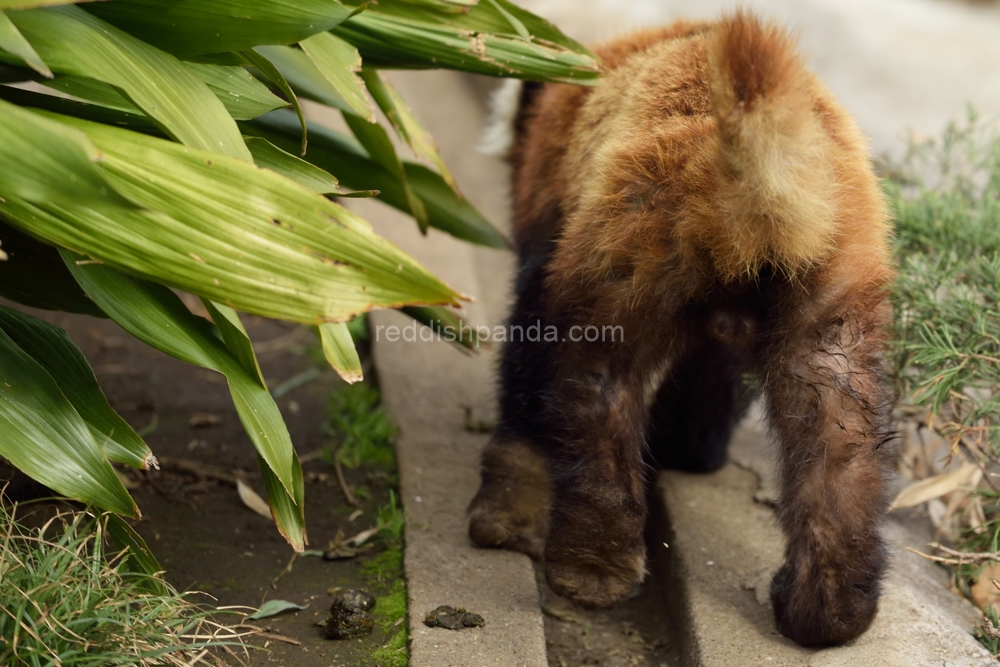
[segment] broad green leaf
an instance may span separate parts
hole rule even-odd
[[[444,308],[438,307],[426,307],[414,306],[401,308],[401,311],[432,330],[444,340],[465,349],[478,350],[481,344],[476,329],[464,322],[452,312]]]
[[[181,360],[219,372],[226,377],[240,419],[259,454],[278,478],[281,485],[291,497],[295,497],[294,450],[286,427],[274,400],[261,384],[226,347],[209,322],[191,313],[174,293],[165,287],[133,278],[103,266],[81,262],[79,256],[63,251],[63,257],[70,270],[87,293],[112,319],[127,331],[147,344]]]
[[[97,205],[102,202],[125,202],[108,184],[94,163],[101,159],[100,153],[83,132],[5,102],[0,102],[0,195],[13,194],[32,202],[49,202],[87,204]]]
[[[290,105],[276,96],[241,66],[225,66],[191,63],[185,63],[217,96],[231,116],[237,120],[250,120],[276,109]]]
[[[275,146],[265,139],[258,137],[245,137],[246,142],[253,156],[255,164],[259,167],[269,169],[285,176],[318,194],[340,194],[337,179],[322,169]]]
[[[248,335],[236,311],[230,307],[223,304],[202,299],[203,303],[217,327],[227,348],[249,374],[255,378],[263,388],[268,389]]]
[[[343,111],[351,112],[351,107],[324,75],[301,49],[285,46],[261,46],[254,50],[266,57],[289,84],[303,96]]]
[[[384,0],[333,29],[334,33],[357,47],[367,65],[388,68],[449,68],[497,76],[510,76],[534,80],[594,84],[601,74],[596,57],[581,45],[566,37],[550,23],[504,0],[481,0],[466,13],[442,11],[426,5],[421,6],[396,0]]]
[[[150,550],[143,539],[130,525],[117,515],[110,514],[106,516],[108,533],[119,547],[129,551],[124,558],[124,567],[129,571],[149,575],[139,580],[140,584],[150,592],[158,595],[168,593],[167,588],[160,577],[164,570]]]
[[[355,347],[353,339],[346,323],[327,323],[319,326],[318,330],[324,355],[327,360],[345,382],[351,384],[363,380],[363,374],[360,360]]]
[[[160,137],[168,136],[150,119],[144,115],[132,114],[59,96],[0,85],[0,100],[5,100],[23,107],[28,107],[56,112],[65,115],[130,129],[135,131]]]
[[[0,0],[0,10],[7,10],[28,9],[40,7],[54,6],[87,2],[91,2],[96,0]]]
[[[267,618],[291,610],[303,610],[308,607],[287,601],[274,599],[266,601],[254,614],[247,616],[248,620],[257,620]]]
[[[444,163],[436,143],[431,135],[419,122],[401,96],[376,70],[365,68],[360,74],[368,90],[396,131],[397,135],[410,146],[416,155],[431,162],[448,184],[457,192],[458,188],[454,178]]]
[[[15,344],[44,368],[90,429],[93,436],[109,459],[141,469],[156,467],[156,460],[149,448],[135,432],[109,405],[88,362],[64,330],[46,322],[0,305],[0,326]]]
[[[49,373],[0,329],[0,433],[0,454],[27,475],[65,496],[122,514],[139,517],[138,509],[112,468],[85,422],[64,395]]]
[[[318,70],[337,93],[348,105],[352,113],[371,123],[376,123],[374,108],[359,74],[362,68],[362,62],[357,50],[353,45],[329,33],[323,32],[301,41],[299,45]]]
[[[92,78],[117,87],[176,139],[191,147],[241,158],[250,161],[251,157],[232,118],[212,91],[182,62],[74,6],[11,12],[8,16],[54,72]]]
[[[174,54],[185,56],[244,50],[263,44],[290,44],[336,26],[358,10],[333,0],[116,0],[92,5],[87,9],[107,21],[145,41]]]
[[[48,78],[53,76],[52,72],[14,25],[3,11],[0,11],[0,49],[21,58],[24,62],[37,72]]]
[[[381,125],[368,123],[358,116],[348,113],[343,113],[344,119],[351,130],[370,156],[392,175],[401,185],[407,201],[408,211],[417,222],[422,233],[426,233],[429,223],[425,206],[409,184],[401,161],[388,135]]]
[[[302,137],[299,155],[305,155],[307,148],[307,125],[302,108],[294,91],[277,67],[266,57],[254,49],[246,49],[239,54],[248,64],[256,68],[261,74],[269,79],[286,97],[296,113],[301,127]]]
[[[259,465],[268,495],[268,500],[276,526],[296,552],[301,553],[308,543],[304,514],[304,486],[302,470],[297,454],[293,451],[292,471],[294,490],[294,498],[289,496],[274,473],[267,465],[265,461],[259,457]]]
[[[47,87],[81,100],[110,109],[141,115],[145,115],[143,111],[112,85],[88,77],[70,76],[60,76],[50,81],[41,82]]]
[[[379,200],[406,213],[410,211],[404,188],[398,179],[371,158],[355,139],[316,124],[310,124],[309,131],[313,141],[306,160],[337,176],[343,187],[361,190],[371,188],[379,191]],[[509,244],[503,235],[465,199],[460,199],[439,175],[424,166],[404,161],[403,166],[409,183],[426,206],[429,225],[461,239],[495,248],[508,248]],[[286,151],[295,150],[300,129],[291,114],[279,111],[242,125],[244,133],[263,137]]]
[[[66,268],[57,249],[25,234],[16,228],[2,221],[0,216],[0,249],[6,257],[0,264],[0,296],[31,307],[49,310],[58,310],[86,314],[98,317],[105,317],[104,313],[87,297]]]
[[[480,0],[401,0],[403,3],[428,7],[440,11],[445,11],[457,13],[462,13],[467,12],[469,8],[477,4]]]
[[[62,116],[61,120],[83,130],[103,153],[102,172],[115,189],[145,208],[63,206],[43,202],[33,205],[13,195],[0,204],[0,212],[36,236],[118,267],[251,313],[312,324],[344,320],[375,307],[391,307],[415,303],[432,304],[455,303],[459,296],[394,245],[375,235],[367,223],[340,206],[271,171],[259,169],[244,161],[208,154],[170,142]],[[30,154],[17,159],[30,161]]]
[[[241,67],[207,65],[192,63],[185,63],[215,94],[232,117],[237,120],[249,120],[287,105]],[[109,108],[139,114],[144,113],[115,87],[94,79],[74,76],[61,76],[53,80],[43,82],[49,87],[83,100]]]

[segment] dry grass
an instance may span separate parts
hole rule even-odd
[[[109,552],[106,547],[108,517],[82,512],[59,512],[39,528],[27,529],[15,516],[16,508],[0,508],[0,663],[9,667],[147,665],[183,666],[228,664],[223,655],[238,663],[246,663],[245,633],[213,620],[222,610],[196,605],[157,576],[128,571],[126,552]]]

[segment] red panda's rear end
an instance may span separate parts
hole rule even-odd
[[[560,332],[554,341],[509,340],[502,353],[500,426],[483,456],[483,485],[471,508],[470,534],[477,544],[517,549],[545,559],[547,581],[554,590],[588,606],[606,606],[627,595],[644,574],[645,473],[651,463],[700,472],[720,468],[732,428],[749,400],[740,378],[748,372],[758,375],[781,454],[782,491],[779,514],[788,541],[785,562],[771,588],[779,630],[803,644],[841,642],[863,633],[874,615],[886,558],[877,527],[886,505],[885,488],[892,466],[888,395],[881,362],[888,315],[886,290],[891,277],[888,216],[862,138],[851,119],[803,63],[788,32],[740,11],[716,23],[684,23],[634,34],[598,49],[607,73],[598,88],[537,84],[524,90],[512,152],[515,242],[521,260],[510,330],[538,323]]]

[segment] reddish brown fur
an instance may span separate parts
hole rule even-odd
[[[546,84],[521,111],[519,140],[513,150],[516,246],[522,263],[512,324],[542,321],[565,332],[573,325],[621,326],[625,341],[506,345],[503,358],[501,423],[484,459],[484,484],[473,504],[470,533],[477,544],[513,548],[537,555],[543,542],[547,578],[553,589],[584,604],[605,606],[627,595],[644,574],[643,522],[647,447],[655,458],[688,468],[712,469],[723,462],[725,442],[740,407],[738,369],[754,370],[762,377],[772,429],[780,443],[783,487],[780,518],[788,540],[786,564],[775,579],[772,595],[780,631],[804,644],[840,642],[862,633],[874,615],[885,558],[878,532],[890,462],[887,392],[880,367],[888,313],[884,295],[892,275],[886,210],[860,134],[849,117],[803,65],[788,34],[743,12],[714,23],[686,23],[635,34],[597,50],[607,71],[600,88]],[[668,422],[665,415],[689,419],[684,429]],[[547,460],[548,480],[532,472]]]

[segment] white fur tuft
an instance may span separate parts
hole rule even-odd
[[[489,105],[490,111],[490,118],[479,143],[478,150],[481,154],[501,157],[506,155],[514,145],[514,126],[519,107],[523,83],[519,80],[513,79],[508,79],[492,94]]]

